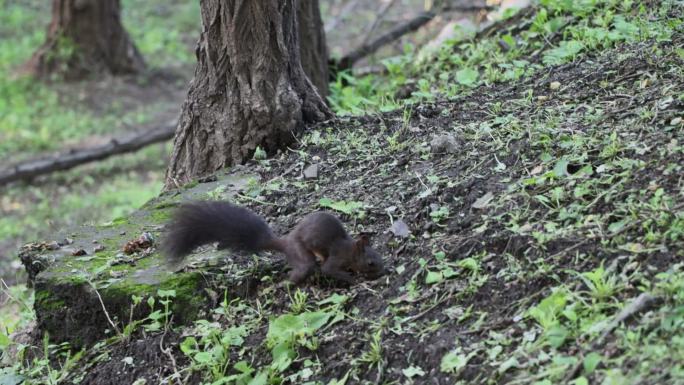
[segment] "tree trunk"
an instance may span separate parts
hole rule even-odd
[[[120,0],[53,0],[51,21],[45,42],[25,65],[24,72],[39,77],[45,77],[55,73],[67,79],[77,79],[92,74],[123,74],[140,72],[145,66],[142,57],[122,25],[120,18]]]
[[[329,74],[328,51],[326,42],[325,33],[320,11],[319,0],[300,0],[298,12],[300,33],[299,32],[301,50],[300,51],[302,64],[304,71],[315,86],[322,97],[326,98],[328,94]]]
[[[202,31],[196,52],[198,63],[184,104],[174,139],[174,146],[166,176],[166,188],[180,186],[195,177],[211,173],[223,167],[244,162],[251,157],[258,146],[270,153],[291,143],[295,133],[303,129],[305,124],[323,120],[331,116],[330,111],[304,72],[301,65],[297,15],[297,0],[204,0],[200,2],[202,18]]]

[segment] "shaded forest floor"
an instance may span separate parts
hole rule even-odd
[[[42,42],[50,15],[50,2],[32,0],[19,2],[8,0],[0,2],[0,26],[0,77],[7,80],[0,83],[0,96],[5,101],[0,106],[0,168],[31,159],[105,143],[113,138],[162,126],[177,119],[195,64],[194,51],[199,31],[199,5],[192,2],[173,1],[169,2],[129,0],[122,1],[123,22],[148,64],[149,71],[137,77],[107,77],[66,83],[57,78],[44,84],[27,79],[16,78],[15,72]],[[103,223],[130,212],[157,194],[160,190],[170,145],[166,143],[149,147],[137,153],[79,167],[74,170],[37,178],[27,183],[17,183],[0,187],[0,277],[10,284],[24,280],[16,254],[21,245],[43,238],[64,227]],[[422,6],[422,2],[413,0],[394,5],[372,31],[367,28],[373,24],[378,5],[352,1],[353,12],[345,8],[346,2],[332,1],[322,3],[323,16],[338,27],[335,31],[329,31],[328,40],[335,54],[340,56],[352,37],[353,44],[390,28],[392,23],[408,18]],[[396,52],[388,47],[383,54]]]
[[[289,383],[508,383],[682,383],[684,348],[681,338],[684,277],[681,261],[684,244],[684,163],[682,30],[675,30],[669,40],[648,39],[581,56],[571,63],[551,66],[518,81],[478,87],[459,98],[410,105],[399,111],[324,123],[300,139],[300,146],[275,158],[249,163],[247,170],[258,173],[262,180],[245,188],[241,203],[264,215],[281,234],[307,213],[320,207],[333,207],[353,231],[369,231],[393,272],[385,278],[344,288],[317,279],[301,290],[289,291],[276,287],[282,277],[254,276],[261,283],[255,296],[223,303],[192,328],[176,329],[163,335],[142,333],[125,342],[107,347],[107,359],[98,362],[102,349],[87,353],[88,371],[73,370],[67,377],[88,384],[112,384],[144,378],[153,383],[179,376],[183,383],[283,380]],[[302,179],[301,169],[317,163],[320,175],[314,180]],[[682,19],[681,8],[669,7],[665,16]],[[259,274],[255,266],[248,262],[243,269]],[[399,221],[409,228],[404,235]]]
[[[280,234],[288,230],[305,214],[320,208],[335,210],[349,229],[374,233],[372,244],[380,250],[392,272],[385,278],[344,288],[317,278],[304,288],[289,291],[277,286],[283,275],[259,276],[258,260],[246,263],[240,274],[251,273],[259,284],[255,296],[221,302],[223,293],[213,293],[220,303],[192,327],[169,329],[165,334],[141,328],[124,340],[115,338],[74,358],[56,349],[62,383],[99,384],[142,383],[272,383],[373,384],[530,383],[679,384],[684,382],[684,265],[684,59],[681,3],[649,2],[649,9],[628,8],[626,12],[658,29],[653,35],[622,41],[600,50],[578,50],[570,43],[557,41],[564,33],[549,32],[544,49],[560,49],[547,55],[527,54],[526,74],[518,79],[464,87],[457,97],[433,97],[395,111],[327,121],[299,139],[299,145],[271,159],[253,161],[243,168],[262,177],[242,190],[240,203],[264,215]],[[643,33],[641,23],[623,19],[623,23],[609,22],[612,33]],[[318,164],[318,179],[302,178],[303,168]],[[439,80],[469,85],[468,72]],[[511,30],[540,21],[535,15],[512,26]],[[220,190],[206,196],[221,197]]]
[[[57,78],[44,83],[17,77],[16,71],[42,42],[49,21],[51,3],[42,1],[2,2],[0,17],[0,77],[4,79],[0,84],[0,166],[5,167],[30,159],[101,144],[126,134],[154,128],[176,120],[194,67],[193,51],[198,29],[199,9],[198,4],[142,2],[132,0],[122,2],[124,23],[147,61],[148,71],[138,77],[109,77],[66,83]],[[130,212],[158,193],[161,186],[168,148],[168,143],[149,147],[137,153],[82,166],[70,171],[37,178],[27,183],[17,183],[0,187],[0,277],[10,284],[24,280],[18,270],[17,251],[22,244],[40,239],[62,228],[87,223],[101,223]]]

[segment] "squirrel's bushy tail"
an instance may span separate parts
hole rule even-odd
[[[268,225],[262,218],[250,210],[223,201],[199,201],[180,205],[169,225],[169,229],[163,241],[162,248],[168,259],[173,262],[177,262],[192,251],[195,247],[214,242],[219,242],[219,248],[230,248],[238,250],[254,252],[266,249],[274,249],[277,239]]]

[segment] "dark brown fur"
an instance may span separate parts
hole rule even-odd
[[[184,204],[177,211],[163,244],[163,249],[170,260],[178,261],[188,254],[196,247],[207,243],[218,242],[220,248],[229,248],[254,252],[262,250],[271,250],[283,252],[290,267],[289,280],[296,284],[303,282],[315,269],[318,260],[324,275],[352,284],[354,280],[351,272],[361,274],[372,280],[386,273],[381,256],[370,246],[368,236],[362,235],[355,239],[350,237],[337,217],[325,212],[312,213],[303,218],[290,233],[283,237],[276,237],[263,219],[248,209],[233,205],[227,202],[209,201]]]

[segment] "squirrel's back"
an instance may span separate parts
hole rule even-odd
[[[272,248],[275,237],[267,223],[259,216],[250,210],[227,202],[217,201],[199,201],[181,205],[177,210],[169,226],[169,230],[163,242],[163,250],[171,261],[177,262],[192,251],[195,247],[214,242],[219,242],[219,247],[254,252],[265,249]]]

